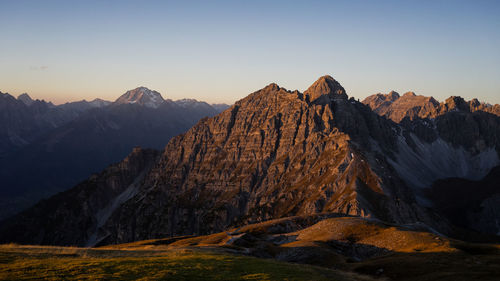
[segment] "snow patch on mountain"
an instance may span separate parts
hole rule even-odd
[[[113,104],[137,104],[152,108],[158,108],[165,101],[159,92],[151,90],[145,87],[138,87],[138,88],[128,91],[117,99]]]

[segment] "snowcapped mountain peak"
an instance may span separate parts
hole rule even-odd
[[[128,91],[117,99],[113,104],[137,104],[153,108],[157,108],[165,101],[159,92],[149,89],[145,87],[139,87]]]

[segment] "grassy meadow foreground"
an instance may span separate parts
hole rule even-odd
[[[203,236],[187,236],[139,241],[129,243],[92,248],[33,246],[10,244],[0,245],[0,280],[42,279],[59,280],[220,280],[449,280],[500,280],[500,245],[468,243],[422,230],[419,226],[409,225],[404,227],[362,218],[327,215],[318,215],[277,219]]]
[[[62,280],[227,280],[372,280],[356,274],[347,273],[319,267],[289,263],[225,253],[215,250],[191,249],[177,249],[173,250],[162,247],[146,247],[142,249],[92,249],[68,247],[21,246],[15,245],[1,245],[0,250],[0,280],[16,280],[39,279]]]

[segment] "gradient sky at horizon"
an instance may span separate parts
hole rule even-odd
[[[142,86],[159,91],[166,99],[193,98],[206,101],[231,103],[272,82],[291,90],[304,90],[323,74],[330,74],[343,85],[349,95],[361,99],[371,94],[393,90],[403,93],[409,91],[443,100],[452,95],[460,95],[467,99],[476,97],[489,103],[500,103],[500,1],[359,1],[174,1],[52,1],[0,0],[0,91],[18,95],[26,91],[33,97],[58,103],[99,97],[112,101],[129,89]]]

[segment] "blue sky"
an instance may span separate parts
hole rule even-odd
[[[113,100],[129,89],[142,85],[157,90],[165,97],[175,99],[187,97],[213,102],[231,103],[272,82],[291,90],[304,90],[321,75],[330,74],[340,82],[351,96],[361,99],[373,93],[395,90],[401,93],[412,91],[442,100],[451,95],[460,95],[468,99],[475,97],[491,103],[500,103],[500,1],[260,1],[46,1],[0,0],[0,91],[17,95],[27,91],[32,97],[61,102],[99,97]]]

